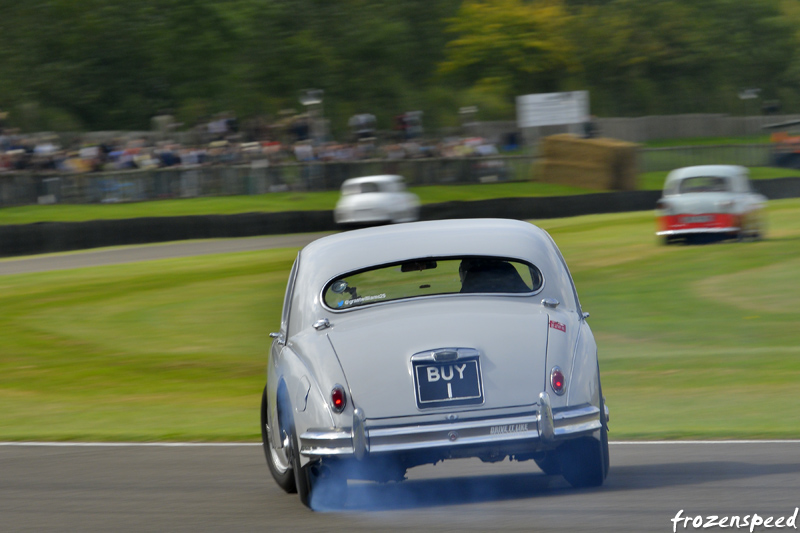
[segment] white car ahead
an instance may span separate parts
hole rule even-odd
[[[423,222],[363,229],[320,238],[300,251],[289,275],[279,332],[273,333],[261,410],[263,445],[269,469],[278,485],[312,508],[344,506],[348,480],[402,481],[408,468],[449,459],[476,457],[486,462],[534,460],[547,475],[561,475],[575,487],[602,485],[609,468],[606,409],[601,389],[597,347],[565,261],[551,237],[540,228],[520,220],[476,219]]]
[[[763,237],[765,227],[763,211],[767,198],[754,192],[751,187],[747,168],[733,165],[703,165],[676,169],[668,174],[661,199],[657,202],[658,228],[657,235],[663,238],[665,245],[681,239],[685,240],[703,236],[733,237],[741,239],[746,237],[757,238]]]
[[[402,177],[397,175],[377,175],[348,179],[341,186],[341,196],[335,208],[334,217],[337,224],[345,226],[370,225],[415,221],[419,219],[420,202],[416,195],[407,191]]]

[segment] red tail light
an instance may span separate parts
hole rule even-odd
[[[344,388],[340,385],[335,385],[331,392],[331,405],[334,411],[340,414],[344,409],[347,402]]]
[[[564,374],[558,366],[556,366],[551,370],[550,377],[551,386],[554,392],[558,395],[563,395],[566,389],[566,384]]]

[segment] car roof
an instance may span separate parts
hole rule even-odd
[[[664,186],[664,191],[672,190],[676,190],[677,182],[686,179],[694,177],[707,176],[722,177],[730,179],[733,184],[733,190],[742,192],[749,190],[749,170],[745,167],[737,165],[699,165],[694,166],[679,168],[672,171],[667,175]]]
[[[322,277],[330,277],[361,268],[415,258],[466,255],[487,255],[518,258],[534,263],[543,255],[551,255],[555,246],[549,234],[531,223],[508,219],[462,219],[456,220],[426,221],[368,228],[341,233],[321,238],[309,244],[301,252],[302,261],[307,269],[310,263],[316,269],[324,270]]]
[[[667,181],[680,180],[687,178],[701,176],[736,177],[747,176],[749,172],[746,167],[735,165],[699,165],[694,166],[679,168],[670,172],[667,177]]]

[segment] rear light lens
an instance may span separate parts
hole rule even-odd
[[[550,377],[550,381],[552,389],[557,395],[563,395],[566,389],[565,377],[560,367],[556,366],[551,370]]]
[[[345,409],[347,401],[345,390],[342,386],[337,384],[334,387],[331,392],[331,406],[333,410],[337,413],[341,413]]]

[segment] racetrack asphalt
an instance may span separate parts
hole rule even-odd
[[[303,507],[296,495],[285,494],[271,479],[260,445],[201,446],[60,446],[0,445],[0,529],[5,532],[71,531],[80,532],[174,532],[335,531],[358,532],[389,531],[487,531],[564,532],[587,531],[618,532],[674,531],[672,520],[680,510],[683,517],[728,517],[758,514],[762,518],[790,517],[800,503],[800,441],[783,442],[643,443],[611,443],[611,470],[603,488],[574,490],[562,478],[544,476],[532,461],[484,464],[477,460],[455,460],[410,470],[406,482],[382,484],[351,482],[346,507],[339,512],[313,512]],[[691,521],[678,523],[675,531],[694,531]],[[779,530],[759,527],[755,531],[793,531],[792,527]],[[745,527],[731,531],[751,531]]]
[[[328,233],[309,233],[277,236],[187,241],[148,245],[118,247],[53,254],[27,256],[0,260],[0,275],[5,275],[128,263],[169,258],[281,248],[299,248]]]

